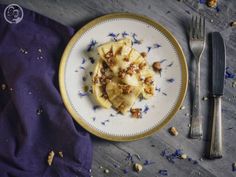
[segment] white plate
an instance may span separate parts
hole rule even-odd
[[[62,97],[66,107],[76,121],[83,127],[90,132],[102,138],[115,141],[127,141],[139,139],[150,135],[159,129],[171,119],[180,107],[185,96],[187,88],[187,82],[188,78],[186,61],[182,49],[176,40],[165,28],[154,21],[146,17],[127,13],[116,13],[100,17],[90,22],[77,32],[71,40],[65,50],[61,61],[59,75],[60,89]],[[154,76],[157,83],[157,87],[155,92],[155,96],[148,100],[137,101],[134,106],[142,108],[143,114],[142,119],[137,119],[131,118],[130,114],[125,115],[117,114],[115,110],[111,109],[96,108],[98,104],[93,100],[91,92],[84,93],[84,85],[91,86],[91,79],[90,72],[92,72],[94,66],[93,61],[96,51],[97,46],[108,41],[122,38],[122,34],[126,37],[130,37],[134,43],[133,47],[141,52],[146,52],[150,49],[148,53],[148,61],[151,66],[154,61],[161,61],[162,70],[161,75],[157,74]],[[96,41],[96,45],[88,52],[91,41]],[[141,44],[137,43],[141,40]]]

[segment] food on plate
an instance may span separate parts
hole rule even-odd
[[[157,62],[154,62],[152,66],[154,71],[157,72],[161,72],[162,68],[161,69],[161,64],[158,60]]]
[[[123,113],[123,114],[129,111],[137,99],[141,96],[146,99],[150,98],[154,95],[154,91],[155,85],[153,76],[155,76],[153,72],[149,67],[147,61],[147,53],[139,53],[136,49],[132,48],[132,44],[131,39],[125,38],[115,42],[108,42],[98,47],[97,50],[100,58],[98,60],[95,67],[93,77],[93,90],[94,96],[96,100],[102,107],[107,108],[113,107],[119,112]]]

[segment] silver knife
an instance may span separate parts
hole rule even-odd
[[[224,86],[225,69],[226,57],[224,41],[220,33],[218,32],[213,32],[212,35],[212,94],[214,101],[213,105],[212,124],[212,130],[210,148],[210,152],[209,157],[213,159],[222,157],[222,117],[221,102],[221,98],[223,94]]]

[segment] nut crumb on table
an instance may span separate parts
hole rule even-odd
[[[47,161],[49,166],[51,166],[54,158],[55,153],[53,152],[55,151],[50,151],[49,155],[48,153],[48,157]]]

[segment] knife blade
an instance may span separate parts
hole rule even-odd
[[[224,85],[225,70],[226,56],[224,41],[220,33],[216,32],[213,32],[212,35],[212,86],[213,104],[212,125],[211,139],[210,150],[209,158],[213,159],[222,157],[222,119],[221,100],[221,96],[223,95]]]
[[[220,33],[218,32],[213,32],[212,35],[212,95],[217,96],[222,96],[223,94],[224,85],[225,69],[225,65],[226,61],[225,60],[226,58],[224,41]]]

